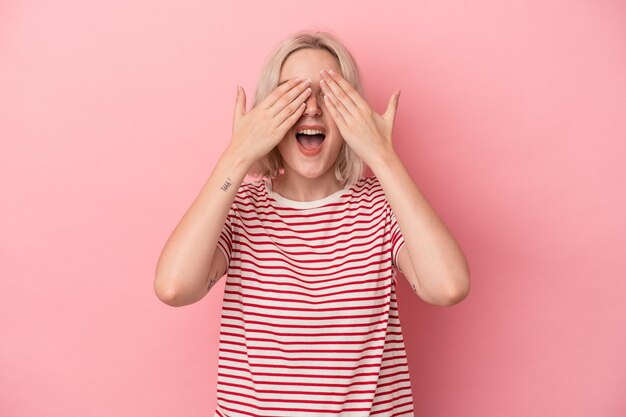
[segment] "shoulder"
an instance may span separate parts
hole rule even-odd
[[[360,178],[355,185],[355,191],[359,194],[366,195],[373,199],[378,200],[386,200],[386,198],[382,187],[378,179],[375,175],[370,176],[365,176]]]
[[[265,201],[265,185],[263,179],[260,179],[251,181],[242,182],[237,191],[234,203],[237,205],[237,203],[242,204],[248,204],[252,202]]]
[[[380,184],[376,176],[372,175],[373,176],[363,176],[358,179],[351,187],[356,191],[371,190],[375,188],[379,188]]]
[[[258,179],[252,181],[242,182],[242,183],[239,188],[238,193],[257,193],[262,190],[262,189],[264,185],[264,180],[262,179]]]

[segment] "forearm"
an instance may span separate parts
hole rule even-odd
[[[391,148],[384,152],[380,152],[378,158],[371,162],[370,167],[380,181],[403,235],[408,253],[421,291],[429,295],[429,298],[442,301],[463,298],[469,290],[469,266],[459,245],[413,181],[402,162],[394,150]]]
[[[154,285],[156,293],[163,301],[178,305],[184,305],[196,301],[206,293],[208,274],[217,246],[219,236],[237,192],[249,168],[249,163],[241,158],[238,153],[229,147],[222,154],[205,184],[168,239],[158,260]]]

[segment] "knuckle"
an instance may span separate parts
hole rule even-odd
[[[282,96],[278,101],[279,105],[280,103],[281,107],[283,107],[290,103],[291,99],[287,96]]]
[[[263,100],[262,104],[264,108],[266,108],[270,107],[272,103],[276,100],[276,96],[273,91],[273,93],[271,93]]]

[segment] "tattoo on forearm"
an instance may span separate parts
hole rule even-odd
[[[231,186],[232,182],[232,181],[228,176],[228,178],[225,183],[221,186],[221,189],[226,192],[229,187]]]
[[[216,282],[217,282],[218,278],[217,274],[216,272],[216,276],[210,280],[209,285],[207,289],[208,292]]]
[[[413,290],[417,295],[417,290],[415,284],[416,283],[411,283],[411,285],[413,289]]]

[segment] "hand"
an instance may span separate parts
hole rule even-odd
[[[347,143],[367,165],[371,166],[370,159],[387,151],[393,151],[392,140],[392,134],[400,92],[398,89],[391,97],[386,110],[384,114],[380,115],[373,111],[352,85],[333,69],[328,72],[322,70],[320,84],[324,94],[325,103],[342,136]]]
[[[230,145],[236,152],[240,152],[245,156],[245,160],[252,164],[269,153],[284,137],[287,132],[301,116],[305,108],[305,101],[311,92],[309,87],[310,81],[294,78],[277,87],[261,102],[249,112],[246,111],[246,97],[243,88],[238,89],[234,115],[232,137]]]

